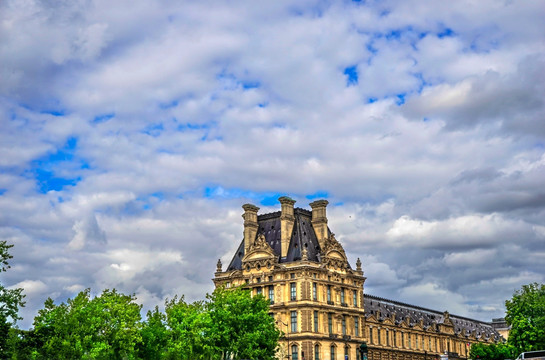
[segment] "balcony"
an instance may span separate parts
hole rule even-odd
[[[334,339],[335,339],[339,336],[338,335],[333,333],[329,333],[329,338]]]
[[[343,302],[342,304],[341,302],[341,306],[346,307],[348,307],[348,304]]]
[[[328,299],[327,304],[331,305],[334,305],[334,302],[330,300],[329,301]]]

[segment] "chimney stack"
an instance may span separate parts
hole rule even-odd
[[[244,220],[244,244],[245,254],[247,254],[247,251],[251,244],[255,241],[258,229],[257,213],[260,208],[256,206],[251,204],[244,204],[242,207],[245,211],[242,216]]]
[[[328,204],[328,200],[318,200],[309,204],[312,209],[312,225],[316,234],[320,246],[323,250],[326,238],[327,240],[328,232],[326,210]]]
[[[281,204],[281,218],[280,216],[281,224],[281,257],[284,258],[287,256],[289,244],[291,239],[295,219],[294,214],[294,205],[296,201],[286,196],[283,196],[278,199]]]

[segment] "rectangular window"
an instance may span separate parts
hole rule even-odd
[[[271,304],[274,304],[274,288],[273,286],[269,286],[268,295],[269,299]]]
[[[256,289],[256,293],[257,295],[261,295],[262,293],[262,287],[257,287]]]
[[[369,333],[370,343],[372,344],[374,343],[373,338],[373,329],[371,326],[369,329]]]
[[[293,273],[291,273],[290,276],[291,279],[294,279],[295,278],[295,274]]]
[[[341,288],[341,304],[345,304],[345,289],[343,288]]]
[[[355,336],[359,337],[359,319],[358,317],[354,317],[354,332]]]
[[[318,329],[319,324],[318,319],[318,311],[314,311],[314,331],[316,332],[320,331]]]
[[[295,345],[293,345],[292,348],[292,360],[298,360],[298,347]]]
[[[273,281],[273,276],[268,276],[268,281],[271,282]]]
[[[331,285],[327,285],[327,302],[330,303],[331,303]]]
[[[357,301],[357,292],[355,289],[353,292],[353,306],[356,307],[358,306]]]
[[[405,347],[404,338],[404,333],[401,333],[401,347],[403,348]]]
[[[333,333],[333,324],[332,313],[328,313],[328,329],[329,333]]]
[[[411,334],[408,334],[408,348],[411,349]]]
[[[349,350],[347,346],[345,346],[344,349],[345,360],[349,360]]]
[[[320,360],[320,349],[319,345],[315,345],[314,350],[314,356],[315,360]]]
[[[290,283],[290,299],[292,300],[296,300],[296,283]]]
[[[381,343],[381,329],[379,328],[377,328],[377,339],[379,346]]]
[[[389,330],[386,330],[386,340],[387,346],[390,346],[390,337]]]
[[[396,347],[397,347],[397,333],[395,330],[393,333],[393,346]]]
[[[317,298],[317,283],[314,282],[313,285],[313,300],[315,300],[316,302]]]
[[[345,335],[346,335],[346,317],[347,316],[343,315],[342,320],[342,334]]]
[[[416,335],[415,338],[415,349],[418,349],[418,335]]]
[[[297,312],[295,311],[291,311],[291,332],[297,332]]]
[[[333,346],[331,346],[330,351],[331,360],[335,360],[335,347]]]

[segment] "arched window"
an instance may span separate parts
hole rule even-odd
[[[331,346],[330,350],[331,360],[335,360],[336,358],[335,346]]]
[[[320,360],[320,347],[317,343],[314,348],[314,359],[316,360]]]
[[[298,360],[298,346],[296,345],[292,345],[291,350],[292,354],[291,356],[292,360]]]

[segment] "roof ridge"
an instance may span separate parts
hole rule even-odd
[[[364,294],[364,298],[367,297],[374,299],[379,300],[387,301],[398,305],[411,307],[415,309],[418,309],[430,312],[441,315],[443,314],[443,312],[436,310],[423,307],[402,302],[381,297],[369,294]],[[449,313],[450,317],[467,320],[474,322],[477,322],[483,324],[490,325],[491,327],[491,323],[475,319],[470,318]]]
[[[258,220],[265,220],[277,217],[281,215],[281,211],[275,211],[277,212],[272,212],[263,214],[259,214],[258,216]]]

